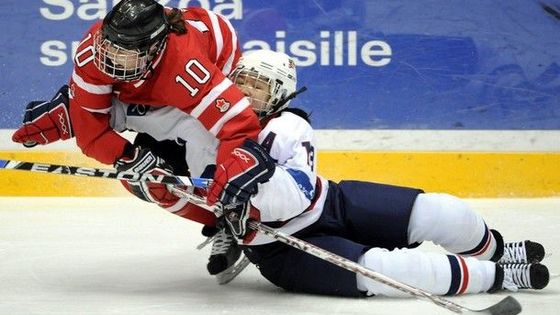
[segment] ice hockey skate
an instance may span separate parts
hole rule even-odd
[[[527,240],[524,241],[504,243],[504,252],[503,256],[499,259],[497,263],[502,264],[507,264],[520,263],[525,264],[536,263],[541,262],[544,258],[545,254],[545,250],[543,246],[539,243]]]
[[[213,237],[212,250],[207,265],[207,269],[210,274],[216,276],[218,284],[222,285],[230,282],[249,265],[250,262],[247,257],[243,254],[234,237],[222,229],[217,232]]]
[[[505,264],[497,265],[496,274],[496,279],[493,287],[487,292],[494,292],[503,289],[515,292],[521,289],[531,289],[540,290],[544,288],[548,285],[550,276],[547,266],[537,263],[529,264],[515,263],[513,264]]]

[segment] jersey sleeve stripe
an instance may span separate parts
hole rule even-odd
[[[238,102],[212,126],[209,130],[213,135],[217,135],[220,131],[224,125],[224,124],[250,106],[250,103],[248,99],[244,97]]]
[[[238,47],[238,43],[237,34],[235,30],[229,20],[224,17],[220,15],[219,15],[223,22],[225,23],[229,30],[231,34],[232,45],[231,52],[226,63],[225,64],[222,69],[222,72],[227,76],[232,71],[233,63]]]
[[[87,111],[92,113],[96,113],[107,114],[110,112],[111,108],[111,107],[106,108],[102,109],[95,109],[89,108],[82,106],[80,107]]]
[[[214,102],[216,98],[231,86],[234,84],[228,79],[224,78],[222,81],[211,90],[210,90],[208,94],[202,98],[199,104],[191,111],[190,115],[198,119],[202,113]]]
[[[218,16],[214,13],[210,11],[208,11],[208,13],[212,27],[214,35],[214,37],[216,45],[216,56],[215,61],[217,62],[219,59],[223,49],[224,44],[223,41],[223,35],[221,29],[219,25]]]
[[[80,88],[91,94],[103,95],[104,94],[109,94],[111,93],[113,88],[112,85],[97,85],[88,83],[82,78],[74,71],[72,74],[72,78],[75,84]]]

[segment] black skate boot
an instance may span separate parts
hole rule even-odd
[[[491,293],[504,289],[515,292],[521,289],[532,289],[539,290],[544,288],[548,285],[550,276],[547,267],[539,263],[535,263],[531,264],[496,264],[496,275],[494,284],[488,292]]]
[[[212,275],[216,275],[216,278],[219,284],[226,284],[232,280],[249,264],[249,260],[242,254],[242,251],[234,237],[223,230],[218,231],[214,237],[211,253],[207,266],[208,272]]]
[[[499,259],[497,263],[502,264],[509,264],[522,263],[524,264],[537,263],[542,261],[545,255],[545,251],[543,246],[541,244],[527,240],[518,242],[505,243],[503,256]]]
[[[228,268],[235,263],[241,254],[241,250],[237,244],[235,238],[231,235],[225,232],[225,230],[220,230],[216,234],[212,244],[212,248],[211,253],[207,267],[208,271],[211,275],[215,275],[226,270]]]

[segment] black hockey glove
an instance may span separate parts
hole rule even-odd
[[[115,162],[114,167],[120,171],[127,171],[137,173],[148,173],[156,175],[173,175],[173,168],[169,165],[161,158],[153,154],[149,149],[140,147],[134,147],[130,144],[125,151],[125,155]],[[165,208],[175,205],[179,198],[170,192],[165,184],[151,183],[140,181],[121,181],[127,190],[142,200],[155,203]]]
[[[256,232],[251,230],[248,226],[249,221],[252,220],[260,221],[260,212],[255,208],[251,206],[250,202],[245,202],[245,203],[225,205],[227,206],[223,206],[220,204],[216,205],[221,208],[223,215],[218,219],[219,221],[218,225],[221,227],[225,227],[228,232],[238,239],[247,241],[253,239]]]

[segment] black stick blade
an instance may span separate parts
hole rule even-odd
[[[521,305],[516,299],[511,296],[508,296],[496,304],[483,310],[475,311],[470,312],[473,314],[480,314],[501,315],[515,315],[521,313],[522,309]]]

